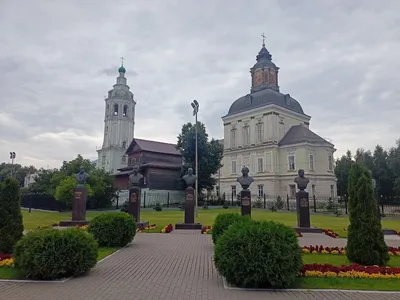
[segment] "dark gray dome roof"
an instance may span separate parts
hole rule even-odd
[[[232,115],[252,109],[269,105],[274,104],[301,114],[304,114],[303,110],[300,104],[288,94],[286,95],[268,88],[255,92],[251,93],[236,100],[231,106],[229,110],[228,115]]]

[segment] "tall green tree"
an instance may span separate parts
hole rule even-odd
[[[349,200],[348,204],[350,225],[348,227],[347,257],[352,262],[364,265],[385,265],[389,259],[387,246],[385,243],[377,204],[372,186],[372,182],[371,174],[367,167],[361,164],[357,163],[352,165],[350,172],[348,190]]]
[[[56,188],[55,197],[58,201],[62,202],[67,208],[72,208],[72,204],[74,196],[74,192],[73,194],[74,189],[77,185],[77,181],[74,175],[70,175],[72,176],[66,176],[60,183]],[[85,186],[87,190],[87,196],[89,197],[94,194],[89,184],[86,183]]]
[[[204,123],[198,122],[198,174],[195,174],[198,176],[199,192],[203,189],[211,190],[216,183],[216,180],[211,176],[215,175],[222,166],[221,162],[223,155],[223,146],[217,140],[213,139],[209,140]],[[195,172],[195,125],[191,123],[187,123],[182,126],[181,133],[178,135],[177,148],[181,153],[184,160],[183,173],[186,173],[187,169],[192,167]]]
[[[19,183],[15,178],[7,177],[4,182],[0,182],[0,253],[11,253],[14,246],[23,236],[23,221],[20,206],[20,187]]]
[[[352,158],[352,155],[350,150],[348,150],[345,156],[344,154],[340,159],[337,159],[335,166],[335,175],[338,181],[337,182],[337,191],[338,195],[343,197],[347,194],[348,184],[348,180],[350,172],[351,167],[354,162]]]

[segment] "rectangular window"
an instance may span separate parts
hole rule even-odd
[[[243,145],[245,146],[249,146],[250,144],[250,127],[247,125],[246,124],[243,128]]]
[[[231,188],[232,196],[235,197],[237,196],[236,189],[236,185],[232,185]]]
[[[314,154],[311,154],[310,152],[309,157],[309,168],[310,170],[314,170]]]
[[[257,186],[258,188],[258,197],[263,197],[264,195],[264,185],[261,184]]]
[[[264,129],[263,131],[264,124],[262,123],[257,123],[256,126],[256,131],[257,143],[262,143],[263,141],[263,133]]]
[[[295,165],[295,156],[293,155],[289,155],[288,158],[288,170],[292,171],[296,170]]]
[[[330,154],[330,156],[328,156],[328,169],[329,171],[333,171],[333,158]]]
[[[257,159],[257,170],[258,172],[262,172],[264,171],[263,162],[263,157],[262,159],[261,157]]]
[[[232,174],[236,174],[237,172],[236,165],[236,161],[232,161],[231,164],[231,172]]]
[[[295,198],[296,196],[296,187],[293,183],[293,185],[289,185],[289,197],[291,198]]]
[[[334,196],[334,185],[332,185],[330,187],[331,197],[333,200]]]
[[[231,131],[230,142],[230,146],[231,148],[235,148],[236,146],[236,129],[232,129]]]

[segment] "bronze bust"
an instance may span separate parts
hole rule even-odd
[[[129,177],[129,186],[132,187],[138,187],[140,183],[141,184],[143,179],[143,175],[139,173],[139,167],[138,165],[134,165],[133,168],[133,170]]]
[[[75,177],[78,183],[78,186],[83,186],[86,182],[86,181],[89,176],[85,171],[83,167],[81,167],[79,171],[80,172],[76,174]]]
[[[294,180],[294,181],[297,185],[297,186],[300,191],[304,191],[306,189],[309,182],[309,180],[308,178],[304,176],[304,170],[299,168],[298,175]]]
[[[252,182],[254,182],[254,179],[250,176],[248,175],[249,171],[249,168],[245,166],[241,169],[242,176],[237,178],[237,182],[239,182],[242,188],[246,190],[248,189]]]
[[[187,174],[182,177],[182,178],[185,182],[188,187],[193,187],[193,185],[195,182],[197,178],[197,176],[195,175],[193,175],[193,170],[194,169],[190,168],[187,170]]]

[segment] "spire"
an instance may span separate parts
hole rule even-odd
[[[121,66],[118,70],[119,73],[125,73],[126,71],[126,70],[123,65],[124,57],[119,58],[121,59]]]
[[[261,34],[262,40],[262,47],[257,56],[256,57],[257,61],[259,61],[263,59],[266,60],[270,61],[272,60],[272,56],[266,48],[265,45],[265,41],[266,37],[265,37],[264,33]]]

